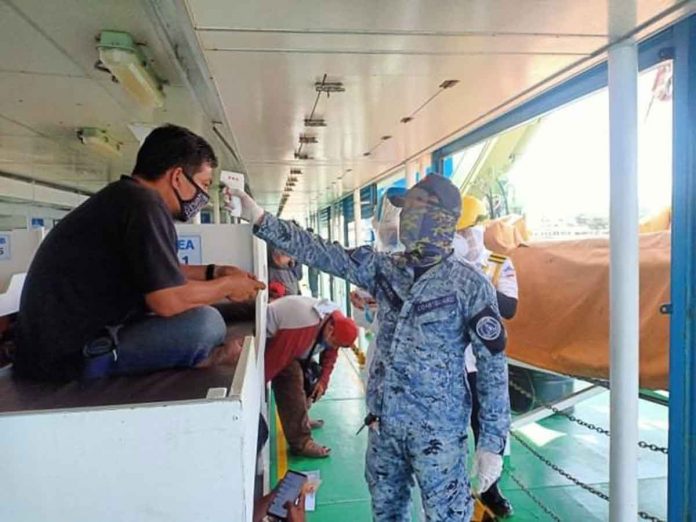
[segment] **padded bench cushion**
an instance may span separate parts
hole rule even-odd
[[[145,375],[102,379],[86,382],[75,381],[67,383],[59,383],[32,381],[15,378],[9,371],[0,376],[0,413],[57,409],[105,406],[204,399],[209,388],[220,387],[230,388],[234,376],[235,368],[221,366],[208,369],[191,369],[167,370]],[[233,325],[240,338],[253,333],[253,323]]]

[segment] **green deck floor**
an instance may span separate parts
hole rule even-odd
[[[355,433],[365,416],[364,391],[350,352],[343,352],[337,363],[327,395],[312,409],[311,416],[326,420],[324,428],[315,432],[317,441],[333,448],[329,459],[317,460],[287,456],[287,467],[296,470],[320,470],[322,483],[317,495],[317,510],[308,514],[308,522],[366,522],[371,520],[369,495],[364,478],[365,431],[356,437]],[[564,521],[608,521],[608,503],[573,484],[535,458],[522,446],[514,440],[501,484],[503,490],[514,505],[515,515],[510,521],[550,520],[508,476],[509,470]],[[518,432],[542,454],[572,475],[608,494],[608,463],[609,439],[558,416],[554,416],[526,427]],[[639,449],[639,508],[666,520],[667,456]],[[641,439],[662,446],[667,446],[667,407],[640,401]],[[604,393],[575,407],[575,415],[589,422],[609,428],[609,395]],[[277,481],[277,430],[274,424],[271,430],[271,484]]]

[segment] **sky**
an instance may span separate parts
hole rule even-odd
[[[526,149],[507,174],[516,192],[518,201],[522,203],[530,225],[542,217],[553,220],[584,214],[609,217],[609,137],[608,92],[604,90],[577,101],[546,116]],[[639,79],[638,102],[639,135],[638,144],[639,205],[641,217],[661,210],[670,204],[671,192],[672,102],[655,100],[649,109],[656,68],[642,73]]]

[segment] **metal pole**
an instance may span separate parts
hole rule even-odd
[[[354,242],[355,246],[360,246],[362,243],[362,232],[361,197],[361,193],[360,189],[356,189],[353,194],[354,210]]]
[[[674,117],[672,247],[671,280],[680,282],[671,286],[671,304],[669,393],[668,521],[696,520],[696,204],[696,96],[696,17],[692,17],[675,26],[674,91]]]
[[[212,193],[213,215],[213,223],[217,225],[221,223],[220,197],[220,192],[215,188]]]
[[[610,372],[611,394],[610,425],[611,431],[610,454],[610,521],[615,522],[634,522],[637,518],[638,507],[637,454],[638,432],[639,313],[638,193],[637,186],[637,48],[634,40],[630,39],[609,48],[610,182],[610,334],[611,356]],[[609,35],[613,41],[629,32],[636,25],[636,0],[609,0]]]
[[[416,176],[419,166],[419,162],[411,161],[406,163],[406,187],[409,188],[413,187],[416,183]]]

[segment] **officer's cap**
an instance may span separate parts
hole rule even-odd
[[[424,191],[438,200],[437,206],[445,210],[458,217],[461,211],[461,196],[459,191],[453,183],[443,176],[433,173],[425,177],[415,185],[403,196],[396,195],[390,198],[390,202],[398,207],[403,207],[406,198],[411,191],[415,189],[419,189]]]

